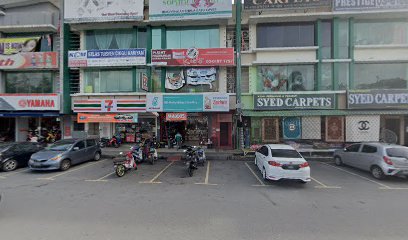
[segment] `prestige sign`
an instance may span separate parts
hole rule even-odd
[[[408,1],[406,0],[334,0],[333,3],[333,10],[336,11],[358,11],[365,10],[363,11],[372,10],[395,9],[407,9],[408,7]]]
[[[314,8],[319,7],[330,6],[331,0],[245,0],[244,3],[244,9],[247,10],[271,9],[278,9],[299,8]]]
[[[348,91],[348,109],[380,109],[389,108],[393,109],[398,108],[408,108],[408,90],[368,90],[364,91]]]
[[[156,50],[152,50],[151,59],[151,64],[159,66],[234,66],[234,48],[213,48],[203,49],[191,48],[189,49],[178,49]]]
[[[254,96],[254,110],[271,110],[294,109],[334,109],[335,105],[335,94],[268,94],[262,95],[258,94]]]

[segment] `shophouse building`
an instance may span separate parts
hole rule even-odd
[[[408,4],[404,1],[383,2],[379,1],[331,1],[327,0],[313,1],[245,1],[243,8],[242,30],[248,31],[248,49],[242,53],[242,68],[243,72],[242,89],[244,140],[246,145],[263,143],[286,142],[305,143],[321,147],[321,143],[338,145],[346,142],[375,141],[386,139],[404,145],[408,145],[408,91],[407,87],[408,71]]]
[[[37,0],[33,1],[21,0],[5,0],[0,2],[0,141],[26,141],[28,135],[31,131],[43,135],[52,132],[59,135],[61,126],[60,109],[60,91],[61,87],[59,69],[59,54],[60,48],[59,25],[60,13],[58,1]]]
[[[144,132],[154,136],[167,145],[177,132],[183,135],[184,143],[198,145],[211,145],[218,148],[233,148],[233,117],[235,106],[234,90],[228,90],[227,68],[234,68],[234,50],[232,46],[227,47],[227,25],[232,22],[232,1],[202,1],[196,4],[173,1],[145,1],[141,0],[123,1],[115,1],[97,6],[91,0],[86,4],[82,1],[65,1],[64,18],[64,50],[65,62],[64,69],[65,89],[64,100],[71,100],[71,107],[63,111],[73,111],[72,117],[67,124],[72,126],[72,135],[78,135],[82,132],[103,137],[110,137],[115,134],[120,136],[124,142],[139,142]]]

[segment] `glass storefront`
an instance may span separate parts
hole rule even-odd
[[[355,64],[354,83],[353,89],[407,89],[408,69],[408,63],[376,63],[374,64]]]
[[[354,30],[354,41],[355,45],[389,45],[408,44],[408,25],[406,21],[383,21],[360,21],[355,23]]]

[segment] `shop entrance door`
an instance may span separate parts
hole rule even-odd
[[[400,144],[401,137],[400,134],[400,118],[389,118],[385,119],[385,128],[395,133],[397,137],[397,144]]]
[[[224,147],[229,146],[229,137],[226,136],[230,136],[230,123],[226,123],[222,122],[220,124],[220,147]]]

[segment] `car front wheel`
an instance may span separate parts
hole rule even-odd
[[[13,159],[9,159],[11,160],[6,160],[8,161],[4,162],[3,167],[3,171],[7,171],[6,172],[10,171],[14,171],[17,167],[17,161]]]
[[[61,171],[65,171],[69,169],[71,167],[71,163],[70,160],[66,159],[62,161],[61,164],[60,169]]]
[[[96,152],[94,156],[94,161],[99,161],[101,158],[101,154],[98,152]]]

